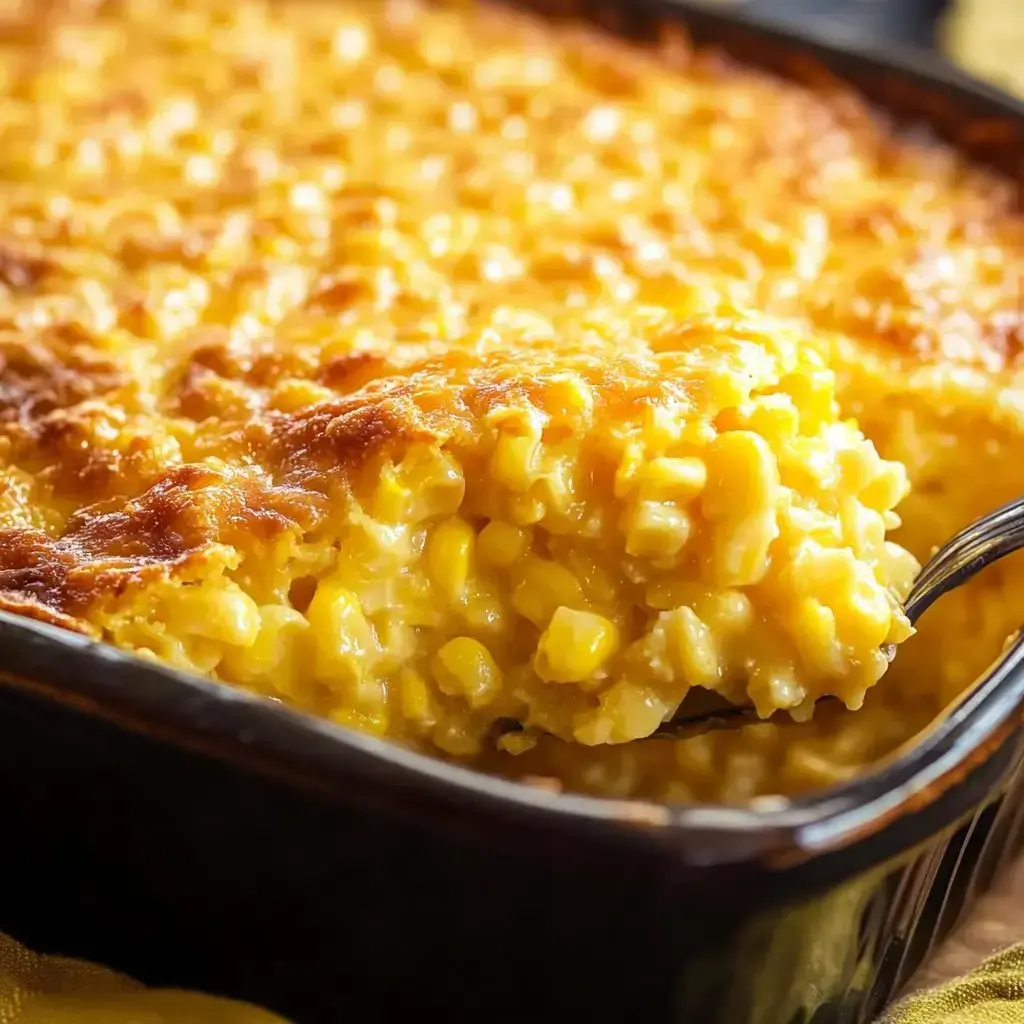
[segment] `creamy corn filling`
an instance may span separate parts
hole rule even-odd
[[[437,438],[388,450],[324,489],[330,510],[268,574],[267,551],[231,552],[220,576],[170,589],[111,599],[92,619],[119,644],[262,691],[375,733],[427,740],[451,755],[478,754],[490,740],[513,752],[531,747],[540,732],[589,746],[645,738],[673,713],[693,686],[718,692],[734,702],[752,701],[764,717],[781,708],[806,719],[816,698],[834,694],[856,709],[889,665],[880,645],[901,642],[912,632],[899,607],[918,565],[885,535],[900,522],[892,510],[907,489],[901,465],[883,461],[853,423],[838,420],[831,375],[801,337],[772,322],[719,320],[674,331],[645,356],[565,353],[536,367],[527,387],[515,366],[502,363],[432,370],[380,381],[371,402],[382,403],[413,380],[416,386],[404,421]],[[528,727],[520,733],[495,736],[505,719]],[[437,399],[448,403],[439,426],[429,427]]]
[[[920,560],[969,519],[1024,490],[1024,233],[1014,184],[969,167],[947,150],[901,142],[850,93],[808,91],[693,50],[677,30],[643,50],[571,24],[556,26],[498,10],[401,2],[123,0],[116,5],[7,5],[0,30],[0,607],[64,625],[367,731],[516,776],[541,775],[590,792],[688,799],[741,799],[841,780],[907,739],[976,676],[1020,618],[1019,558],[931,610],[914,638],[898,608]],[[802,720],[687,741],[639,743],[696,687]],[[837,695],[853,714],[810,713],[820,696]],[[888,674],[881,644],[901,644]]]

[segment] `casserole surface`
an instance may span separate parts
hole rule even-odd
[[[883,670],[877,644],[904,636],[893,604],[929,547],[1024,485],[1021,378],[1022,227],[1012,183],[970,168],[948,151],[898,140],[853,95],[833,87],[812,92],[692,51],[681,37],[665,37],[657,53],[574,27],[551,29],[520,15],[387,5],[221,7],[135,3],[112,15],[66,14],[47,25],[30,14],[4,44],[4,194],[0,588],[5,608],[93,633],[146,655],[242,684],[371,732],[431,743],[452,757],[478,757],[495,719],[520,716],[571,743],[516,736],[483,760],[501,773],[547,775],[600,794],[735,800],[842,780],[909,737],[971,681],[1015,625],[1014,562],[938,607],[857,716],[654,746],[580,749],[646,735],[695,682],[731,694],[753,660],[750,693],[766,712],[836,691],[855,707]]]

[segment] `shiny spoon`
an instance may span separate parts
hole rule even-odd
[[[921,569],[904,604],[904,611],[911,625],[939,598],[958,587],[998,560],[1024,547],[1024,496],[976,520],[941,547]],[[780,724],[795,722],[784,710],[768,718],[761,718],[752,704],[734,705],[712,691],[695,688],[681,703],[672,717],[663,723],[648,738],[683,739],[713,731],[769,722]],[[1012,668],[1007,661],[1024,662],[1024,642],[1007,647],[1003,655],[974,685],[979,686],[996,672],[1005,672]],[[523,724],[510,720],[502,720],[499,727],[501,733],[520,731]],[[887,644],[882,649],[891,662],[896,654],[895,645]],[[821,697],[815,704],[840,704],[839,698]]]
[[[904,612],[912,625],[938,599],[961,585],[995,562],[1024,547],[1024,496],[976,520],[941,547],[921,569],[904,604]],[[711,731],[767,722],[793,722],[784,712],[768,718],[761,718],[752,705],[732,705],[709,690],[692,698],[687,697],[674,715],[652,734],[652,738],[687,738]],[[1003,656],[974,685],[979,686],[995,672],[1007,670],[1006,659],[1024,660],[1024,646],[1017,644],[1007,648]],[[895,655],[895,645],[886,645],[883,649],[891,661]],[[816,704],[839,703],[836,697],[823,697]]]

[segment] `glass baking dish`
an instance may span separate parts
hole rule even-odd
[[[193,987],[259,1002],[301,1024],[401,1020],[412,1014],[460,1020],[553,1019],[734,1024],[852,1024],[870,1020],[1020,846],[1024,803],[1024,674],[998,673],[898,756],[854,782],[798,800],[761,799],[749,808],[675,807],[558,795],[440,763],[224,686],[176,673],[47,626],[0,613],[0,929],[39,949],[99,960],[153,984]],[[973,158],[1019,176],[1024,166],[1024,106],[962,76],[906,54],[854,53],[710,4],[622,5],[581,12],[577,4],[539,4],[553,15],[587,13],[618,32],[644,35],[681,16],[698,41],[718,43],[738,58],[807,81],[838,74],[896,117],[935,130]]]

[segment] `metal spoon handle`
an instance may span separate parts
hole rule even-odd
[[[1024,547],[1024,497],[1020,497],[975,521],[941,547],[921,570],[905,603],[905,613],[912,624],[937,600],[998,560]]]

